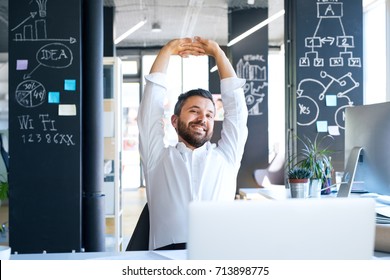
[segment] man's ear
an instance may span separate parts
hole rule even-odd
[[[178,117],[177,115],[172,115],[171,118],[171,123],[172,125],[175,129],[176,131],[177,127]]]

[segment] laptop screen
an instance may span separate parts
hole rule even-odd
[[[375,217],[375,200],[363,198],[327,198],[325,199],[289,199],[285,200],[214,202],[192,202],[189,209],[189,234],[187,247],[189,259],[349,259],[371,259],[374,251]]]

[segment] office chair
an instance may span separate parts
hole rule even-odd
[[[267,186],[268,184],[275,185],[284,185],[285,183],[285,156],[284,152],[280,152],[275,155],[268,167],[264,169],[258,169],[254,170],[253,175],[253,177],[257,184],[261,187]]]
[[[149,250],[149,238],[150,226],[149,215],[148,204],[146,203],[140,215],[139,219],[137,223],[134,231],[126,249],[126,251],[142,251]]]

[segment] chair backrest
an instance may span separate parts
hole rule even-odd
[[[146,203],[140,215],[139,219],[137,223],[134,231],[126,249],[126,251],[144,251],[149,250],[149,238],[150,226],[149,215],[148,204]]]
[[[285,156],[284,152],[278,152],[273,159],[266,169],[258,169],[254,170],[253,175],[254,179],[259,186],[262,187],[268,185],[266,184],[283,185],[285,184]]]

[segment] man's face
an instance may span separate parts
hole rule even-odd
[[[171,121],[177,132],[179,137],[179,140],[185,143],[187,147],[192,148],[190,149],[198,148],[211,139],[213,133],[215,110],[213,103],[207,98],[199,96],[190,96],[185,102],[180,113],[180,116],[173,115]]]

